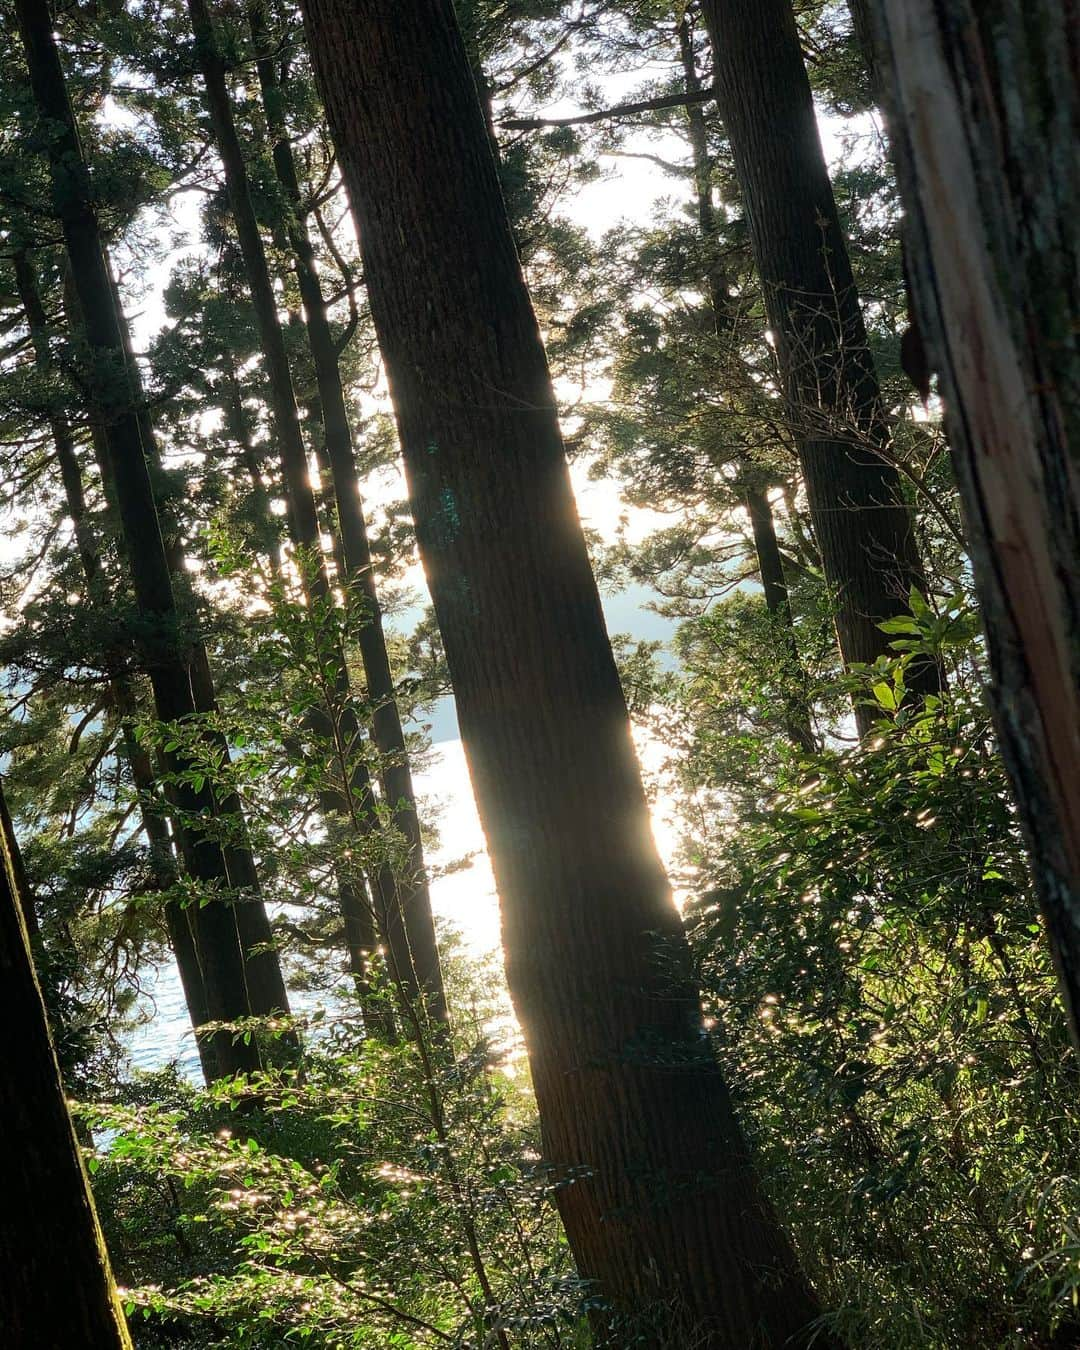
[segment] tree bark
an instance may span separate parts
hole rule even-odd
[[[435,1017],[445,1021],[447,1012],[410,763],[387,648],[368,534],[356,471],[352,432],[338,361],[338,356],[311,238],[304,218],[300,187],[285,120],[284,94],[270,50],[263,0],[248,4],[249,24],[257,53],[257,68],[276,174],[288,206],[285,228],[292,252],[318,390],[324,450],[332,478],[345,578],[364,608],[357,640],[372,710],[372,735],[381,760],[380,779],[384,799],[393,812],[393,822],[408,845],[408,873],[397,879],[397,897],[391,918],[395,931],[387,936],[393,945],[408,947],[409,966]]]
[[[988,643],[997,729],[1028,844],[1074,1041],[1080,1051],[1080,298],[1080,11],[1075,0],[1032,0],[1021,6],[994,0],[875,0],[894,148],[907,220],[911,279],[918,316],[940,383]]]
[[[5,1141],[17,1163],[7,1169],[0,1197],[0,1321],[6,1344],[52,1350],[132,1350],[62,1086],[33,964],[23,915],[29,902],[16,883],[16,864],[6,832],[0,832],[0,1016],[9,1033],[0,1069],[0,1112],[4,1121]],[[0,816],[8,818],[0,788]]]
[[[886,458],[890,437],[848,255],[818,133],[812,98],[790,0],[704,0],[703,8],[714,52],[716,98],[727,130],[744,199],[769,324],[775,345],[816,539],[835,610],[839,647],[845,667],[890,654],[889,640],[878,624],[907,610],[911,587],[925,591],[925,580],[898,470]],[[909,686],[918,692],[937,692],[941,674],[932,662],[922,662],[909,671]],[[872,712],[856,706],[856,719],[863,734],[872,726]]]
[[[668,1300],[701,1347],[808,1346],[815,1304],[773,1213],[759,1191],[740,1130],[704,1033],[685,939],[654,844],[624,702],[572,494],[547,363],[514,246],[468,61],[449,0],[305,0],[309,46],[359,228],[370,302],[395,404],[419,545],[445,646],[473,783],[500,894],[508,981],[527,1040],[543,1135],[563,1221],[581,1273],[620,1309]]]
[[[90,377],[118,507],[133,587],[143,627],[140,643],[160,720],[181,722],[196,712],[166,556],[147,465],[112,287],[72,109],[70,105],[47,6],[30,0],[18,0],[16,12],[32,89],[41,124],[37,133],[49,165],[54,207],[60,221],[91,360]],[[179,779],[176,793],[189,824],[185,832],[185,865],[191,877],[205,886],[207,902],[198,908],[200,955],[209,1010],[214,1021],[231,1022],[249,1013],[244,967],[233,907],[213,894],[230,882],[220,845],[191,822],[214,815],[215,805],[210,788]],[[211,1037],[219,1070],[225,1073],[259,1067],[258,1046],[222,1031]],[[187,765],[181,751],[170,757],[181,775]]]

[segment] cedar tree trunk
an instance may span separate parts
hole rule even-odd
[[[1080,1050],[1080,9],[1075,0],[1027,0],[1022,6],[995,0],[876,0],[893,139],[907,219],[910,271],[917,314],[941,387],[987,638],[998,735],[1022,819],[1075,1043]]]
[[[136,409],[133,402],[122,333],[73,113],[68,98],[48,6],[31,0],[17,0],[16,12],[39,121],[36,134],[49,165],[54,207],[61,224],[91,360],[90,376],[138,610],[145,627],[141,655],[151,682],[158,718],[176,722],[193,716],[195,708],[173,592]],[[185,832],[185,865],[192,878],[203,885],[208,899],[198,910],[199,950],[210,1016],[225,1023],[246,1017],[249,1010],[243,958],[232,905],[213,897],[214,890],[228,887],[229,879],[221,846],[191,824]],[[212,1037],[219,1073],[242,1071],[259,1067],[258,1047],[223,1031]],[[180,779],[175,792],[186,818],[192,822],[215,813],[212,790]],[[174,768],[184,771],[182,752],[172,756]]]
[[[870,663],[891,650],[879,623],[906,610],[911,587],[925,590],[925,581],[898,471],[887,459],[890,437],[846,247],[818,133],[812,98],[790,0],[703,0],[714,54],[716,96],[730,141],[743,196],[768,319],[776,349],[818,547],[834,607],[843,664]],[[935,692],[941,677],[933,663],[925,662],[909,671],[909,685],[920,692]],[[861,732],[867,731],[873,719],[868,709],[855,709]]]
[[[806,1346],[816,1307],[775,1216],[763,1198],[703,1028],[686,942],[655,847],[624,702],[574,503],[546,360],[499,191],[496,168],[451,0],[305,0],[310,49],[359,229],[370,302],[393,394],[420,548],[446,650],[471,775],[500,894],[508,981],[527,1040],[543,1135],[561,1214],[581,1273],[618,1307],[668,1302],[695,1346],[744,1350],[750,1344]]]
[[[8,1032],[0,1069],[0,1114],[4,1122],[5,1145],[11,1159],[0,1194],[0,1323],[4,1345],[51,1350],[132,1350],[68,1109],[32,960],[23,911],[30,901],[19,892],[7,831],[0,831],[0,1018]],[[6,805],[0,800],[0,813],[7,820]]]
[[[380,779],[384,798],[408,847],[408,871],[396,880],[398,894],[390,918],[398,932],[387,935],[394,947],[407,941],[418,992],[422,990],[434,1016],[445,1021],[447,1012],[410,764],[382,622],[381,609],[356,470],[352,432],[328,309],[303,208],[299,182],[285,120],[284,92],[270,48],[263,0],[248,4],[249,24],[257,53],[257,69],[276,175],[288,206],[284,229],[291,248],[317,384],[324,450],[332,479],[345,578],[363,605],[363,621],[357,639],[372,711],[372,735],[381,760]]]

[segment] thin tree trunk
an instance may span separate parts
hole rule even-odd
[[[886,460],[890,437],[848,255],[818,133],[812,98],[790,0],[703,0],[703,10],[713,44],[716,98],[727,130],[744,199],[769,324],[774,339],[814,529],[834,607],[843,663],[870,663],[891,650],[878,624],[905,611],[912,586],[925,591],[925,580],[898,469]],[[932,662],[921,662],[909,671],[909,685],[918,692],[937,692],[941,674]],[[864,734],[874,720],[868,708],[856,707],[857,723]]]
[[[940,380],[991,662],[993,703],[1001,746],[1023,823],[1074,1041],[1080,1051],[1080,256],[1080,12],[1076,0],[1030,0],[1021,6],[996,0],[876,0],[894,147],[907,219],[911,279],[919,322]]]
[[[761,475],[749,458],[743,462],[743,475],[747,482],[744,497],[751,524],[755,554],[767,608],[777,627],[790,688],[784,691],[786,730],[794,745],[810,755],[818,748],[812,729],[806,674],[799,654],[788,590],[767,493],[753,480]],[[695,188],[699,229],[710,250],[707,284],[714,330],[719,338],[731,325],[731,300],[727,277],[717,252],[718,236],[716,214],[712,199],[712,167],[704,112],[700,102],[690,102],[685,109],[693,159]],[[697,67],[690,13],[683,15],[678,31],[686,94],[696,99],[702,89]]]
[[[693,1330],[685,1342],[714,1350],[759,1344],[808,1346],[815,1304],[750,1166],[744,1141],[702,1028],[687,946],[654,845],[624,702],[570,486],[549,372],[501,197],[481,111],[450,0],[305,0],[310,49],[358,225],[370,302],[393,393],[419,544],[445,646],[472,779],[500,894],[508,981],[527,1040],[543,1135],[559,1207],[581,1274],[621,1307],[668,1300]]]
[[[222,844],[237,932],[243,956],[248,1011],[254,1016],[273,1018],[290,1013],[288,997],[271,926],[262,900],[256,867],[246,835],[241,804],[235,793],[229,793],[215,804],[215,815],[231,820],[239,840]],[[124,355],[129,393],[133,402],[148,470],[158,476],[162,471],[161,456],[121,300],[106,254],[105,263]],[[203,716],[217,713],[216,695],[207,652],[202,639],[192,635],[188,648],[188,676],[196,712]],[[172,522],[167,520],[161,534],[167,567],[174,592],[180,594],[186,613],[194,610],[195,602],[181,544]],[[110,510],[118,513],[117,496],[106,442],[105,423],[91,409],[90,428],[95,457]],[[70,265],[64,270],[65,310],[69,328],[75,333],[82,325],[81,310]],[[225,764],[229,760],[229,747],[222,733],[203,729]],[[279,1037],[281,1048],[290,1056],[299,1048],[299,1039],[291,1032]],[[183,857],[187,846],[175,801],[176,836]],[[180,970],[185,989],[197,992],[194,971]],[[188,916],[198,945],[199,914]],[[204,997],[188,1004],[190,1011],[207,1005]],[[200,1041],[200,1053],[205,1067],[207,1060],[205,1048]]]
[[[207,104],[216,143],[223,164],[230,205],[242,253],[268,378],[269,399],[289,508],[289,526],[293,540],[304,556],[305,582],[309,603],[330,605],[334,602],[322,552],[318,516],[285,344],[265,252],[251,200],[246,167],[233,117],[224,68],[217,50],[211,17],[205,0],[187,0],[196,42],[196,54],[207,92]],[[365,835],[372,836],[377,828],[375,800],[366,765],[356,753],[362,731],[351,709],[344,652],[335,653],[338,674],[335,695],[342,700],[335,728],[330,717],[312,712],[312,725],[320,737],[339,746],[351,760],[342,791],[354,793],[363,805],[358,818]],[[378,866],[371,881],[376,927],[385,944],[387,964],[404,997],[413,997],[418,987],[413,956],[397,915],[396,881],[389,864]],[[347,935],[359,932],[366,907],[354,881],[343,874],[338,880]],[[322,790],[322,809],[340,820],[348,817],[345,802],[336,790]],[[354,971],[366,965],[366,949],[350,947],[350,958]]]
[[[746,508],[751,524],[759,573],[767,609],[774,621],[783,656],[782,671],[785,687],[781,690],[784,706],[783,721],[792,742],[807,754],[815,754],[818,749],[810,718],[810,703],[807,677],[799,655],[788,589],[777,539],[771,505],[766,492],[755,486],[748,486],[745,491]]]
[[[135,596],[146,631],[140,643],[160,720],[179,721],[194,715],[195,707],[177,625],[178,616],[127,367],[113,292],[72,110],[68,98],[47,6],[28,0],[18,0],[16,11],[37,111],[49,134],[41,134],[49,164],[55,210],[60,220],[91,358],[90,377],[117,500]],[[221,846],[190,823],[185,831],[185,863],[190,875],[206,887],[206,902],[198,910],[200,954],[209,1009],[214,1021],[231,1022],[249,1013],[243,961],[233,908],[212,894],[229,883]],[[257,1045],[219,1032],[212,1039],[221,1072],[241,1071],[259,1067]],[[176,789],[187,822],[214,814],[213,792],[181,778]],[[182,751],[170,756],[178,771],[186,768]]]
[[[243,955],[249,1008],[252,1015],[271,1018],[290,1012],[287,992],[270,922],[261,895],[261,887],[245,824],[241,802],[235,793],[229,792],[217,801],[217,815],[232,822],[235,839],[221,843],[232,894],[236,925]],[[161,476],[163,469],[160,448],[115,277],[109,272],[131,390],[148,465],[154,475]],[[166,558],[174,590],[188,614],[195,612],[195,599],[178,531],[169,511],[160,511]],[[191,639],[189,672],[195,708],[200,715],[214,716],[218,711],[215,687],[205,643],[194,634]],[[225,735],[210,729],[205,733],[226,766],[231,754]],[[282,1048],[290,1053],[299,1048],[298,1039],[291,1033],[283,1037]]]
[[[332,479],[345,580],[365,608],[357,639],[372,711],[372,734],[381,761],[380,778],[384,799],[408,848],[408,873],[397,879],[397,899],[391,918],[394,931],[387,935],[391,944],[408,950],[407,970],[414,970],[418,993],[422,991],[435,1018],[446,1020],[447,1012],[410,763],[389,659],[367,529],[357,476],[351,427],[327,305],[320,280],[314,249],[303,213],[300,186],[285,121],[284,94],[269,47],[264,0],[253,0],[246,9],[257,56],[257,69],[276,175],[289,205],[284,227],[291,247],[317,384],[324,453]]]
[[[0,1197],[0,1322],[5,1343],[13,1347],[92,1347],[96,1350],[132,1350],[64,1093],[31,956],[24,918],[29,902],[16,881],[18,865],[5,830],[0,833],[0,1017],[9,1034],[0,1066],[0,1115],[3,1119],[5,1144],[18,1164],[8,1167]],[[0,788],[0,818],[9,819]]]
[[[119,721],[124,752],[131,769],[139,805],[141,822],[150,852],[151,873],[157,890],[166,896],[176,880],[172,846],[165,820],[153,810],[156,793],[152,766],[148,753],[135,736],[132,723],[135,701],[127,678],[117,675],[110,680],[109,701]],[[49,418],[69,515],[72,521],[89,595],[100,585],[102,570],[98,546],[87,517],[82,475],[70,426],[65,416],[53,411]],[[165,900],[164,918],[194,1031],[210,1020],[197,946],[190,915],[175,901]],[[19,251],[14,260],[16,282],[28,324],[37,370],[45,376],[51,372],[52,362],[48,341],[48,320],[40,295],[34,267],[27,253]],[[214,1076],[214,1054],[204,1038],[196,1037],[204,1074],[209,1083]]]

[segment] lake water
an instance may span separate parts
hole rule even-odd
[[[500,946],[498,900],[460,738],[435,744],[422,771],[416,773],[416,786],[422,814],[436,820],[441,845],[428,856],[434,875],[431,888],[432,904],[437,917],[451,922],[469,949],[478,954],[493,952]],[[200,1066],[177,972],[172,963],[164,965],[144,981],[154,1010],[153,1018],[130,1036],[130,1063],[137,1070],[155,1070],[176,1059],[183,1073],[193,1081],[201,1081]],[[677,826],[670,797],[661,793],[653,810],[653,829],[662,857],[670,864],[677,842]],[[639,735],[636,739],[639,755],[647,772],[654,775],[659,771],[664,748]],[[293,997],[294,1012],[311,1011],[313,1000]],[[469,865],[439,876],[438,870],[469,856]]]

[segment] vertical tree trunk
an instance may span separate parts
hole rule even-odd
[[[419,544],[446,650],[472,779],[501,898],[507,976],[528,1045],[547,1160],[559,1182],[558,1203],[581,1273],[620,1307],[669,1300],[692,1331],[684,1342],[710,1348],[809,1344],[815,1305],[774,1216],[761,1195],[726,1091],[704,1036],[686,943],[655,848],[624,703],[572,494],[545,356],[513,243],[471,73],[450,0],[306,0],[309,46],[360,232],[370,303],[394,398]]]
[[[260,883],[238,796],[229,792],[217,802],[217,814],[234,822],[236,838],[221,845],[232,895],[237,930],[243,955],[249,1008],[252,1015],[270,1017],[290,1013],[288,997],[269,919],[262,899]],[[106,257],[132,397],[136,411],[146,459],[153,474],[161,475],[163,466],[155,429],[117,284]],[[184,610],[194,612],[195,600],[179,537],[171,513],[163,512],[161,522],[166,558],[172,584]],[[204,641],[193,635],[190,644],[189,672],[195,708],[200,715],[215,715],[218,710],[214,681]],[[225,736],[210,730],[206,733],[227,765],[231,753]],[[298,1040],[290,1034],[285,1039],[285,1048],[298,1048]]]
[[[5,1142],[17,1164],[7,1169],[0,1197],[0,1323],[5,1344],[12,1346],[132,1350],[68,1109],[31,957],[24,915],[28,902],[16,883],[16,864],[6,832],[0,832],[0,1017],[9,1034],[0,1066],[0,1113],[4,1121]],[[0,788],[0,817],[9,818]]]
[[[906,610],[910,588],[926,586],[898,470],[883,458],[890,439],[854,281],[819,138],[810,89],[790,0],[704,0],[703,9],[713,45],[717,102],[727,130],[744,199],[766,310],[776,348],[817,542],[835,610],[840,651],[845,664],[871,662],[890,650],[879,623]],[[935,692],[941,684],[938,669],[928,661],[911,670],[909,684],[919,692]],[[860,730],[867,731],[872,715],[856,708]]]
[[[257,54],[257,68],[275,170],[289,208],[285,226],[292,251],[318,389],[324,449],[333,484],[345,579],[364,604],[364,620],[357,639],[371,706],[373,738],[381,759],[380,779],[384,798],[408,847],[408,874],[397,879],[397,901],[391,918],[400,933],[389,936],[396,946],[406,942],[419,985],[438,1019],[445,1020],[447,1013],[409,757],[397,703],[356,468],[351,427],[328,310],[318,272],[314,249],[303,215],[300,187],[285,120],[284,94],[269,47],[264,0],[254,0],[248,6],[249,24]]]
[[[767,609],[775,622],[791,687],[783,692],[786,706],[784,720],[790,740],[809,755],[818,750],[812,727],[806,677],[798,649],[790,601],[768,495],[758,481],[760,472],[748,458],[743,462],[743,474],[747,484],[744,497],[752,529],[755,554]],[[692,153],[699,229],[711,252],[707,283],[714,330],[718,337],[731,326],[731,300],[727,278],[717,252],[718,236],[716,214],[712,198],[712,167],[704,112],[700,102],[690,102],[685,110]],[[678,32],[686,93],[693,98],[701,93],[690,14],[684,14]]]
[[[251,200],[244,157],[234,123],[223,63],[217,50],[211,17],[205,0],[187,0],[195,38],[196,54],[207,92],[207,106],[224,170],[230,205],[242,253],[268,378],[269,398],[289,507],[289,526],[294,541],[306,557],[308,595],[312,604],[331,604],[332,597],[322,552],[318,516],[285,344],[265,252]],[[371,882],[375,916],[391,975],[404,997],[414,1000],[421,989],[410,934],[405,930],[398,907],[397,881],[389,864],[379,867]],[[323,793],[323,807],[339,818],[352,818],[367,835],[376,829],[375,798],[365,765],[355,754],[361,730],[349,707],[348,675],[343,652],[337,652],[338,694],[344,698],[336,734],[352,751],[351,782],[344,787],[361,809],[356,813],[335,793]],[[353,881],[343,875],[339,885],[348,934],[359,930],[365,904]],[[363,950],[350,948],[353,966],[364,957]]]
[[[152,765],[148,753],[135,736],[132,721],[136,701],[126,678],[117,675],[110,681],[109,702],[119,722],[124,754],[130,764],[139,805],[141,822],[150,852],[151,871],[156,889],[166,894],[176,880],[172,846],[165,820],[153,809],[156,795]],[[69,516],[72,520],[88,592],[92,595],[102,576],[99,549],[87,517],[82,475],[69,422],[63,415],[53,411],[49,419]],[[176,903],[166,900],[163,914],[194,1031],[210,1020],[192,916]],[[15,280],[28,324],[37,370],[47,376],[53,367],[48,340],[48,319],[40,297],[34,265],[26,252],[18,252],[14,259]],[[210,1082],[215,1071],[211,1047],[198,1035],[196,1039],[205,1076]]]
[[[49,164],[55,210],[62,227],[92,366],[89,372],[119,512],[136,601],[145,626],[142,648],[159,718],[166,721],[184,720],[196,711],[182,649],[178,618],[116,311],[113,292],[72,110],[68,99],[47,5],[18,0],[16,12],[40,124],[38,135]],[[243,959],[232,906],[212,896],[215,889],[229,885],[222,849],[212,837],[191,826],[185,832],[185,865],[191,876],[206,887],[207,901],[198,910],[200,955],[209,1011],[215,1021],[232,1022],[249,1012]],[[219,1032],[212,1039],[220,1071],[230,1073],[259,1067],[256,1044]],[[178,782],[177,795],[189,821],[213,815],[215,806],[211,790],[205,785],[197,792],[191,780]],[[184,770],[183,753],[173,756],[176,769]]]
[[[907,219],[910,269],[918,318],[940,380],[992,665],[992,697],[1001,745],[1022,819],[1074,1039],[1080,1050],[1080,257],[1080,11],[1075,0],[1030,0],[1021,6],[997,0],[876,0],[894,145]]]

